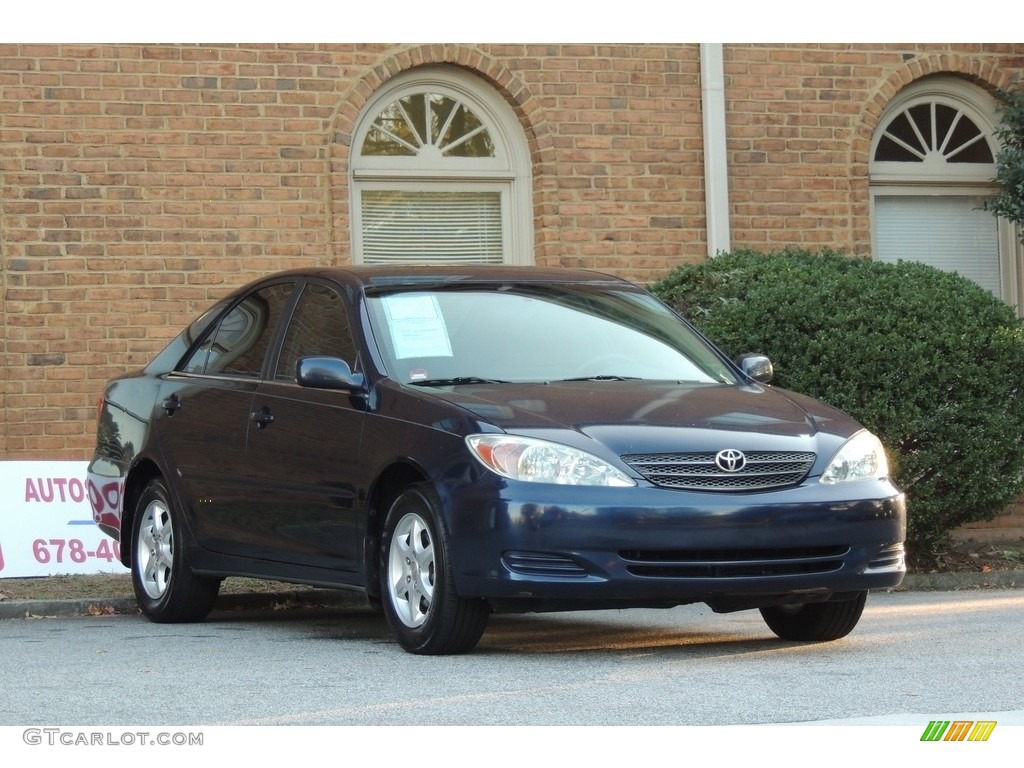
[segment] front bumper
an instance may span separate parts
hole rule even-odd
[[[781,492],[746,494],[680,492],[641,486],[626,489],[580,488],[521,483],[452,487],[442,495],[457,588],[461,596],[488,598],[496,610],[555,610],[610,606],[669,605],[703,602],[720,611],[835,598],[865,590],[898,586],[905,574],[903,546],[906,528],[904,495],[886,481],[862,481],[839,486],[806,485]]]

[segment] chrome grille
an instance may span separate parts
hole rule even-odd
[[[815,454],[811,452],[765,451],[745,452],[746,464],[741,470],[734,472],[723,471],[716,464],[716,452],[629,455],[621,457],[625,462],[650,482],[661,487],[673,489],[726,492],[759,491],[797,486],[807,475],[814,463]]]

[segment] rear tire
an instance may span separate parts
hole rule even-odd
[[[785,640],[812,642],[822,642],[840,639],[850,633],[859,621],[866,603],[867,591],[861,591],[851,600],[766,607],[759,610],[768,627],[779,637]]]
[[[484,600],[461,598],[456,592],[449,546],[440,521],[440,504],[431,486],[421,484],[409,488],[394,501],[385,519],[380,561],[381,599],[386,619],[399,644],[408,652],[425,655],[464,654],[475,647],[483,633],[489,616],[489,608]]]
[[[134,516],[132,544],[132,580],[136,598],[142,611],[150,620],[160,623],[194,622],[203,620],[214,606],[221,580],[198,576],[192,572],[188,559],[179,515],[162,480],[154,479],[148,483],[139,499]]]

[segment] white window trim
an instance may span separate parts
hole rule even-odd
[[[986,136],[993,137],[996,101],[979,87],[952,76],[933,76],[910,85],[888,105],[872,137],[869,166],[869,208],[871,224],[872,252],[878,252],[875,201],[876,196],[921,195],[991,195],[995,190],[995,164],[919,163],[878,162],[873,159],[885,127],[894,116],[916,104],[934,100],[945,102],[962,110]],[[1024,317],[1024,254],[1016,225],[1002,218],[997,218],[1002,299]]]
[[[870,148],[869,175],[872,184],[920,182],[937,184],[957,182],[989,183],[995,176],[995,164],[928,162],[891,162],[874,160],[878,145],[883,136],[885,128],[894,117],[913,106],[937,100],[959,108],[988,138],[993,136],[995,127],[992,118],[996,108],[995,100],[981,89],[955,77],[934,76],[909,86],[888,105],[874,132]]]
[[[496,91],[480,79],[459,69],[444,67],[425,67],[395,77],[366,104],[361,112],[353,138],[350,179],[352,223],[351,232],[354,262],[362,262],[362,235],[361,190],[394,188],[396,183],[410,191],[426,190],[469,191],[479,189],[500,192],[503,220],[503,263],[527,265],[534,263],[533,244],[532,177],[528,144],[515,113]],[[409,93],[430,90],[453,97],[469,106],[486,125],[495,147],[495,158],[446,158],[436,165],[423,160],[385,156],[362,156],[360,152],[364,139],[378,113],[395,100]]]

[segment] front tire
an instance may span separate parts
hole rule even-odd
[[[139,498],[134,518],[133,535],[132,581],[137,601],[144,615],[154,622],[167,623],[202,621],[212,609],[219,590],[220,580],[197,576],[192,571],[188,561],[179,516],[162,481],[155,479],[150,481]]]
[[[773,606],[760,609],[761,614],[768,627],[779,637],[785,640],[808,642],[823,642],[837,640],[849,634],[859,621],[866,603],[867,591],[860,591],[853,599],[796,605]]]
[[[430,486],[418,485],[406,490],[394,501],[385,519],[380,566],[381,598],[386,619],[399,644],[406,650],[415,654],[436,655],[465,653],[475,647],[483,633],[489,616],[489,608],[483,600],[462,598],[456,593],[449,546],[440,521],[440,504]]]

